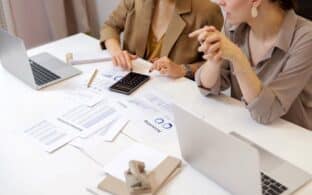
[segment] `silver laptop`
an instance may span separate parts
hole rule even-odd
[[[215,182],[234,195],[288,195],[293,193],[312,179],[311,175],[286,161],[281,159],[237,134],[227,134],[210,125],[202,119],[197,117],[174,104],[173,107],[179,142],[183,158],[193,167],[206,176],[215,181]]]
[[[82,72],[77,69],[72,67],[59,60],[55,57],[47,53],[42,53],[38,55],[28,58],[24,44],[22,40],[10,34],[6,31],[0,28],[0,59],[1,63],[6,70],[30,86],[36,89],[40,89],[47,86],[61,81],[79,74]]]

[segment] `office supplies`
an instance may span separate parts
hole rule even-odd
[[[123,151],[118,154],[115,158],[104,166],[103,170],[107,173],[125,182],[124,172],[128,167],[128,162],[135,159],[136,160],[141,161],[145,163],[145,168],[148,172],[149,171],[153,170],[161,161],[165,159],[167,155],[164,154],[154,149],[138,143],[135,143],[128,147]]]
[[[129,161],[129,169],[125,172],[126,184],[128,188],[129,193],[132,194],[152,193],[151,181],[149,181],[145,168],[145,163],[141,161],[140,161],[133,160]]]
[[[44,148],[44,150],[50,153],[56,150],[66,144],[78,136],[77,135],[76,133],[71,133],[66,131],[64,126],[60,126],[60,124],[56,125],[54,123],[45,120],[40,122],[32,127],[23,131],[23,134],[28,137],[36,141],[40,146]]]
[[[172,121],[167,117],[159,113],[160,114],[155,114],[149,117],[145,117],[144,123],[151,127],[156,131],[159,133],[171,131],[175,130],[175,126],[173,121]]]
[[[111,55],[106,51],[102,50],[101,51],[87,52],[70,52],[65,55],[66,60],[67,64],[74,65],[87,64],[103,62],[111,61],[112,59]]]
[[[138,58],[132,61],[133,67],[133,71],[136,72],[137,72],[148,75],[158,75],[160,74],[155,72],[153,73],[149,73],[149,70],[152,65],[153,64],[141,58]]]
[[[126,117],[117,115],[115,118],[104,127],[93,133],[90,137],[84,138],[81,140],[77,139],[77,143],[76,140],[70,144],[75,146],[79,147],[78,148],[87,143],[90,142],[90,144],[97,142],[113,142],[124,128],[125,128],[129,121]]]
[[[100,94],[90,88],[79,88],[74,90],[66,92],[66,100],[71,102],[75,102],[86,105],[90,107],[91,107],[102,101],[106,96],[104,94]]]
[[[123,152],[128,149],[131,145],[135,144],[135,141],[127,136],[121,133],[122,134],[119,134],[117,139],[114,140],[114,142],[107,142],[103,141],[100,137],[96,136],[93,136],[87,139],[81,138],[79,137],[71,142],[69,144],[83,151],[83,153],[96,162],[102,167],[106,167],[105,166],[112,161],[112,157],[115,157],[115,155]],[[104,176],[100,176],[97,181],[89,183],[91,188],[96,188],[97,183],[104,178],[102,177]]]
[[[153,169],[149,174],[148,172],[147,180],[150,182],[148,183],[151,187],[151,190],[137,190],[137,191],[132,188],[127,188],[127,185],[123,181],[118,178],[111,175],[108,175],[103,181],[99,183],[98,188],[102,190],[113,194],[120,195],[136,195],[145,194],[146,191],[147,193],[148,194],[153,195],[157,193],[163,186],[168,180],[169,178],[173,178],[181,169],[181,160],[168,156],[170,157],[166,157],[163,161],[159,163],[155,169]]]
[[[89,88],[92,84],[92,83],[94,80],[98,72],[98,71],[99,70],[95,69],[88,82],[87,87]]]
[[[22,40],[16,37],[11,35],[7,32],[1,29],[0,30],[0,59],[2,64],[5,69],[19,79],[33,88],[39,89],[72,77],[81,73],[78,69],[72,67],[59,60],[55,57],[47,53],[42,53],[32,57],[28,58],[24,44]]]
[[[142,74],[131,72],[125,76],[110,87],[109,89],[116,92],[124,94],[129,95],[150,79],[150,77]]]
[[[108,103],[104,102],[96,105],[92,107],[84,106],[86,105],[81,105],[72,109],[61,116],[57,118],[59,119],[59,120],[80,130],[81,131],[80,136],[81,137],[86,138],[103,128],[111,122],[119,113],[117,112],[117,108],[111,105],[107,105],[107,104]]]
[[[129,110],[134,113],[132,118],[136,118],[146,120],[150,119],[152,116],[157,115],[161,115],[166,118],[172,121],[173,121],[173,115],[171,107],[171,103],[170,98],[165,95],[159,91],[158,91],[154,89],[153,91],[149,90],[143,92],[133,97],[125,99],[122,102],[129,107]]]
[[[240,136],[227,134],[217,129],[191,113],[176,105],[173,107],[178,137],[183,158],[193,167],[232,193],[242,195],[288,195],[292,193],[312,179],[312,176],[308,173],[283,160],[252,142]]]
[[[108,89],[111,84],[112,86],[113,81],[105,77],[101,74],[101,71],[98,71],[98,72],[89,88],[88,85],[90,78],[86,78],[82,80],[79,83],[76,88],[75,88],[71,90],[67,90],[66,93],[67,97],[66,100],[73,102],[77,102],[91,107],[97,104],[105,99],[107,100],[109,95],[110,96],[110,100],[115,94],[111,94]],[[92,75],[92,73],[88,73],[88,74]]]
[[[67,53],[65,56],[66,62],[67,64],[71,64],[71,63],[73,59],[73,54],[71,53]]]
[[[113,65],[110,67],[105,67],[105,69],[101,72],[101,76],[111,81],[116,82],[126,75],[127,73],[128,75],[128,71],[126,71],[119,67],[117,67]]]
[[[98,131],[96,135],[100,137],[105,141],[110,142],[114,141],[114,140],[117,136],[127,124],[129,121],[126,117],[118,116],[110,123],[104,128]]]
[[[167,96],[163,93],[154,89],[153,91],[147,91],[143,93],[140,95],[139,96],[147,102],[154,106],[158,111],[158,112],[163,114],[164,116],[170,120],[173,120],[173,114],[171,106],[172,104],[171,98]]]

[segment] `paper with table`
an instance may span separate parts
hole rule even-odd
[[[83,105],[78,106],[72,109],[61,116],[57,118],[63,122],[80,130],[80,137],[86,138],[94,134],[105,135],[107,140],[111,140],[118,132],[118,130],[126,124],[127,120],[118,109],[119,109],[117,104],[107,104],[106,102],[102,102],[92,107],[90,107]],[[109,128],[111,131],[107,135]]]
[[[70,144],[80,149],[85,149],[86,146],[93,143],[95,144],[99,142],[113,142],[124,128],[126,127],[129,121],[128,116],[124,113],[125,108],[117,102],[119,100],[106,100],[108,101],[103,101],[93,107],[89,107],[85,105],[81,105],[68,111],[61,116],[59,116],[59,119],[67,124],[75,127],[81,131],[79,138],[76,139]]]
[[[44,120],[27,129],[23,131],[23,134],[27,137],[32,139],[33,140],[41,147],[46,151],[50,153],[65,145],[66,144],[71,141],[78,136],[78,133],[73,131],[73,130],[70,131],[68,127],[60,123]]]

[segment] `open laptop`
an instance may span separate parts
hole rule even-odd
[[[227,134],[217,129],[206,122],[202,119],[197,117],[175,104],[173,107],[178,137],[183,158],[193,167],[206,176],[213,180],[225,189],[235,195],[288,195],[293,193],[312,179],[311,175],[260,147],[237,134]]]
[[[55,57],[47,53],[44,53],[28,58],[24,44],[22,40],[10,34],[6,31],[0,28],[0,60],[4,68],[9,72],[30,86],[36,89],[40,89],[47,86],[61,81],[79,74],[82,72],[77,69],[72,67],[59,60]]]

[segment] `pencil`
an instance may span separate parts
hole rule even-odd
[[[89,88],[92,84],[97,74],[98,70],[96,68],[93,73],[88,82],[87,87]]]

